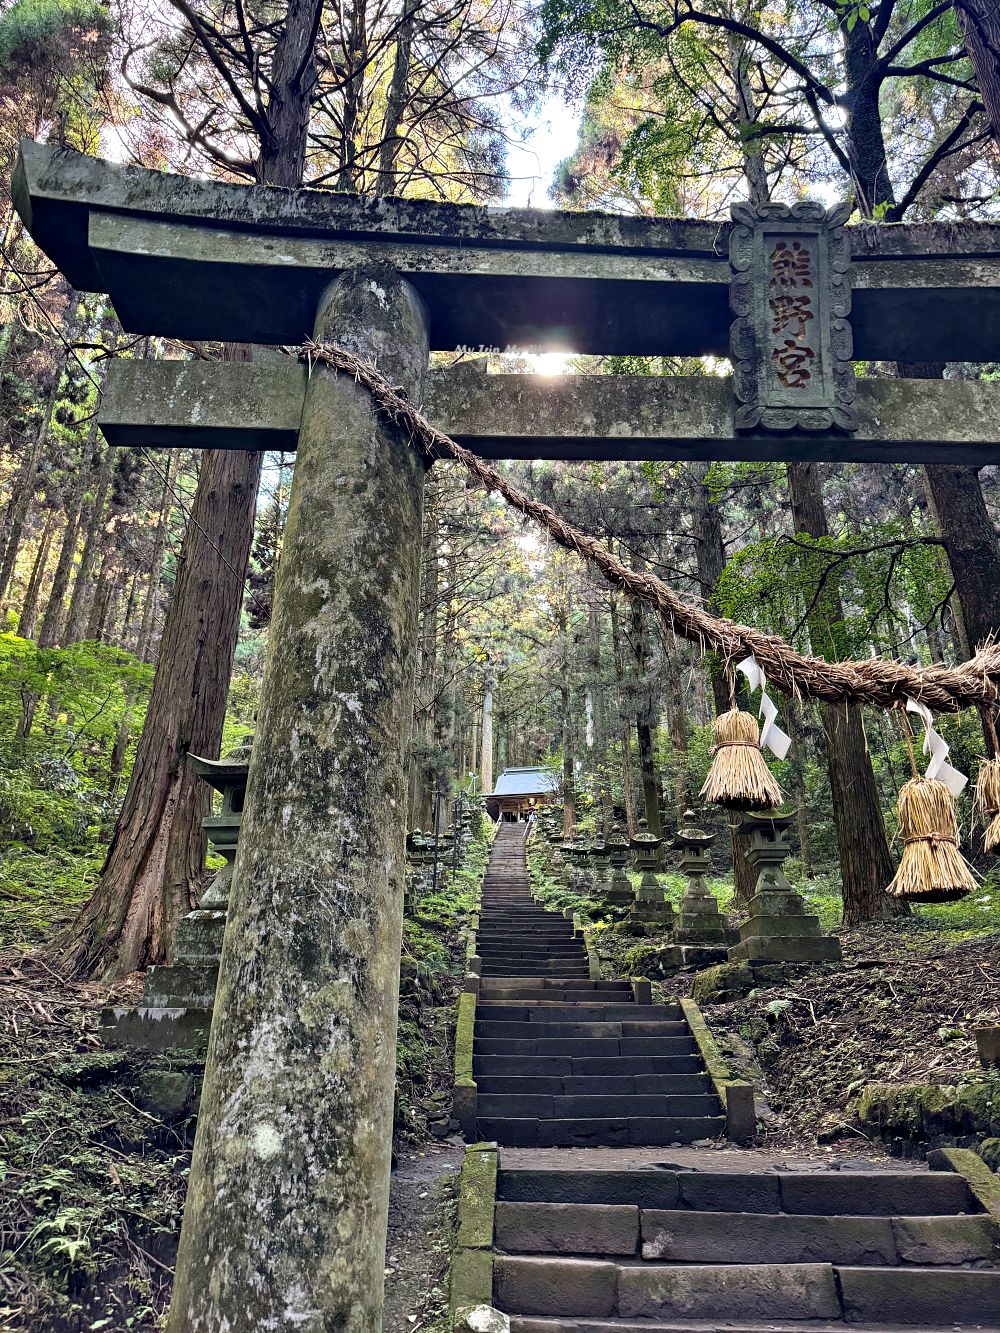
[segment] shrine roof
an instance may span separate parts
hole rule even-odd
[[[495,797],[514,796],[549,795],[558,790],[558,783],[549,771],[541,767],[506,768],[496,782],[494,791],[486,795]]]

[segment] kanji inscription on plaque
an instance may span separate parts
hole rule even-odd
[[[849,242],[842,226],[851,209],[845,204],[829,210],[819,203],[805,202],[790,206],[772,202],[755,208],[742,203],[732,206],[734,226],[730,243],[730,303],[736,318],[731,330],[737,429],[792,430],[856,430],[852,335],[850,325]]]

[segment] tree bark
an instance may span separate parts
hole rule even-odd
[[[78,476],[71,491],[66,508],[66,521],[60,553],[39,635],[39,647],[51,647],[61,644],[66,611],[65,598],[77,551],[81,515],[87,483],[90,475],[94,444],[97,430],[97,420],[95,415],[81,458]]]
[[[90,596],[93,590],[92,571],[103,532],[103,521],[106,503],[114,468],[113,450],[106,449],[96,483],[94,499],[85,526],[86,534],[79,564],[73,584],[66,620],[64,641],[69,644],[76,642],[83,636],[88,617]]]
[[[639,699],[636,712],[636,733],[645,818],[651,832],[661,838],[663,834],[659,776],[656,769],[653,739],[653,693],[649,675],[649,654],[643,605],[634,599],[631,604],[632,639]]]
[[[23,638],[30,639],[34,635],[39,612],[42,585],[55,533],[56,517],[55,510],[49,508],[46,512],[43,528],[32,567],[19,620],[18,633]]]
[[[819,705],[826,739],[826,752],[843,890],[843,918],[846,925],[904,914],[907,906],[884,892],[894,873],[885,833],[878,790],[864,732],[860,708],[855,705]],[[794,529],[818,540],[830,535],[818,469],[816,463],[793,463],[787,469]],[[847,651],[843,607],[835,578],[830,578],[808,617],[812,652],[822,656],[846,657]]]
[[[973,66],[978,87],[987,111],[994,143],[1000,147],[1000,14],[994,0],[954,0],[954,10],[965,41],[965,48]]]
[[[174,925],[195,903],[201,885],[205,846],[201,823],[209,809],[208,788],[192,771],[186,758],[189,751],[208,757],[217,755],[239,618],[261,460],[260,454],[209,450],[204,456],[194,505],[183,542],[174,599],[167,617],[147,715],[122,808],[95,892],[78,916],[55,940],[54,951],[64,970],[117,977],[167,958]]]
[[[944,543],[962,612],[962,621],[972,652],[1000,630],[1000,544],[986,505],[979,479],[979,470],[973,466],[929,465],[925,468],[938,531]]]
[[[46,398],[38,430],[12,484],[11,492],[12,498],[5,516],[3,554],[0,564],[0,603],[6,598],[15,566],[26,518],[35,493],[38,467],[48,436],[53,411],[62,377],[60,368]]]

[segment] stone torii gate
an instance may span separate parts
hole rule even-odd
[[[381,1323],[403,885],[405,763],[412,707],[424,458],[373,413],[366,392],[349,377],[267,351],[251,364],[121,363],[111,368],[101,423],[111,443],[298,449],[169,1325],[172,1333],[267,1331],[373,1333]],[[125,168],[25,141],[12,183],[17,208],[35,240],[79,290],[107,293],[128,332],[270,345],[331,340],[377,366],[457,440],[488,456],[579,458],[758,458],[981,463],[1000,458],[996,436],[1000,389],[984,383],[878,381],[852,388],[845,309],[819,292],[799,335],[767,348],[778,306],[753,310],[766,218],[741,229],[689,221],[460,206],[220,184]],[[803,245],[820,274],[833,256],[853,260],[853,356],[907,361],[1000,359],[1000,226],[835,229],[836,244],[779,219],[799,260]],[[554,382],[466,371],[428,372],[428,351],[525,349],[652,355],[729,355],[730,283],[736,308],[757,330],[737,356],[737,397],[723,378],[564,377]],[[857,418],[834,425],[784,412],[805,354],[826,358],[824,374]],[[770,360],[793,370],[776,386],[768,380]],[[778,395],[760,415],[756,393]]]

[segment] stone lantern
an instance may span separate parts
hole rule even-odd
[[[630,914],[631,926],[639,933],[649,933],[670,929],[674,918],[674,906],[665,900],[663,890],[657,878],[660,861],[660,850],[663,840],[649,830],[647,822],[644,818],[637,822],[636,830],[631,839],[634,864],[642,876]]]
[[[197,908],[186,915],[177,927],[171,964],[153,966],[146,975],[140,1006],[132,1008],[115,1007],[105,1010],[102,1016],[103,1037],[110,1044],[134,1045],[147,1050],[185,1049],[199,1054],[207,1046],[231,885],[246,792],[252,737],[225,759],[210,760],[188,755],[193,770],[222,796],[221,810],[201,821],[213,848],[226,859],[202,896]]]
[[[749,903],[749,917],[740,928],[740,942],[728,951],[729,960],[755,964],[836,961],[842,956],[839,939],[822,935],[817,915],[806,914],[804,901],[783,873],[783,863],[791,851],[785,835],[795,816],[795,811],[749,812],[743,816],[738,829],[751,839],[746,858],[757,875],[755,892]]]
[[[694,810],[686,810],[682,817],[682,823],[670,845],[682,853],[678,869],[688,877],[687,889],[681,902],[674,930],[675,944],[682,946],[684,966],[706,967],[726,960],[728,948],[736,943],[738,936],[720,911],[715,897],[707,886],[707,876],[711,868],[709,849],[715,837],[696,827]]]
[[[408,866],[406,877],[406,901],[409,906],[415,905],[417,898],[428,891],[428,886],[425,873],[427,840],[418,826],[408,834],[406,840],[406,855]]]
[[[611,879],[604,896],[609,909],[629,910],[634,902],[634,890],[626,872],[630,857],[630,848],[628,840],[618,824],[614,824],[606,844],[611,873]]]
[[[199,909],[227,911],[238,838],[245,800],[249,762],[249,746],[244,759],[240,750],[225,759],[211,760],[190,754],[189,759],[193,770],[210,786],[222,796],[221,810],[203,820],[202,825],[214,850],[225,858],[225,865],[218,871],[200,900]]]
[[[605,840],[598,835],[591,845],[589,854],[593,873],[592,890],[595,895],[602,898],[606,897],[609,883],[611,864],[611,852]]]

